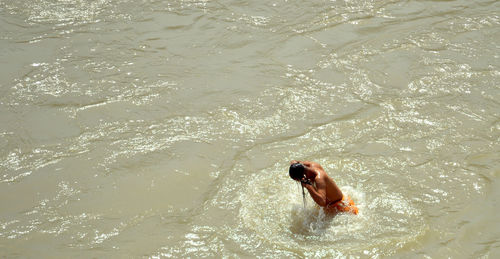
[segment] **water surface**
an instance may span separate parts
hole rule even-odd
[[[0,257],[190,257],[265,258],[337,257],[496,258],[500,256],[498,209],[500,193],[500,97],[499,80],[500,4],[496,1],[292,1],[220,1],[34,0],[1,0],[0,11]],[[309,198],[304,209],[299,187],[287,177],[288,162],[293,159],[318,161],[360,208],[360,215],[325,216]]]

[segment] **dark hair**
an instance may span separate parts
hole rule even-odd
[[[295,163],[291,165],[289,169],[289,174],[292,179],[297,180],[301,180],[304,176],[305,172],[305,168],[303,164],[299,163]]]

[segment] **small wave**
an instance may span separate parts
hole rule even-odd
[[[255,177],[248,181],[240,198],[242,206],[239,215],[243,224],[241,229],[232,231],[252,232],[246,239],[256,239],[249,243],[266,243],[273,247],[279,247],[283,252],[296,251],[303,255],[309,255],[314,256],[319,251],[326,256],[349,254],[363,254],[375,247],[378,249],[377,254],[389,255],[394,253],[397,248],[421,235],[423,231],[424,222],[420,219],[420,212],[407,201],[405,197],[399,194],[382,191],[383,187],[379,187],[381,192],[378,196],[368,195],[374,191],[345,186],[341,188],[343,192],[351,197],[360,209],[360,213],[356,215],[341,213],[334,215],[328,215],[307,195],[306,207],[302,202],[302,193],[293,183],[273,174],[258,173],[259,178]]]

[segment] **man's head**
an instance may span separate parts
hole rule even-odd
[[[293,165],[292,163],[289,169],[289,174],[292,179],[299,181],[305,176],[305,168],[303,164],[299,163],[294,163]]]

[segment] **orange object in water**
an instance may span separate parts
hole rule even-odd
[[[325,209],[329,212],[347,212],[352,213],[356,215],[358,214],[358,209],[351,198],[349,196],[345,195],[341,198],[343,199],[335,203],[327,205]]]

